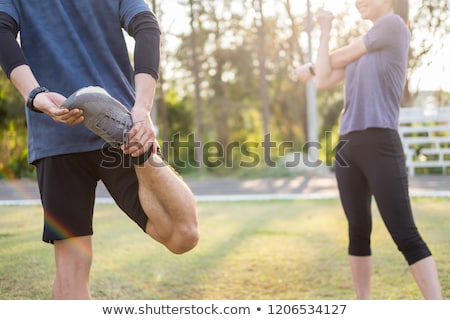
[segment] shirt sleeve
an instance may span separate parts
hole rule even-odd
[[[119,9],[120,11],[120,17],[121,23],[123,28],[128,32],[129,25],[132,19],[137,15],[144,12],[149,12],[150,10],[147,4],[144,0],[121,0]]]
[[[390,14],[379,19],[363,38],[366,47],[369,52],[378,51],[386,48],[395,46],[399,41],[399,39],[402,35],[402,30],[406,27],[400,24],[404,24],[400,17],[394,14]]]
[[[10,16],[4,12],[0,12],[0,42],[2,45],[0,48],[0,64],[3,70],[9,79],[12,71],[17,67],[21,65],[27,64],[26,60],[20,47],[16,40],[19,28],[15,20]]]
[[[130,21],[128,33],[135,39],[134,62],[135,73],[146,73],[151,75],[156,81],[159,77],[160,53],[160,30],[159,25],[153,13],[149,12],[145,12],[137,15]]]
[[[11,0],[0,0],[0,12],[1,12],[5,13],[14,19],[18,25],[20,25],[19,16],[17,11],[14,5]]]

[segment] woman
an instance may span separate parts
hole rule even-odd
[[[349,224],[349,261],[357,299],[370,299],[371,254],[370,239],[372,226],[371,211],[371,198],[374,196],[382,218],[395,243],[404,256],[425,299],[442,299],[441,291],[435,263],[430,251],[420,235],[415,225],[409,200],[407,175],[402,146],[398,131],[399,104],[405,81],[410,34],[407,26],[409,5],[408,0],[356,0],[356,6],[363,18],[373,22],[373,27],[361,38],[348,45],[330,53],[329,48],[330,32],[332,28],[333,15],[326,11],[320,13],[317,18],[321,33],[316,65],[305,65],[298,70],[299,77],[303,80],[307,80],[315,74],[318,89],[326,89],[332,87],[345,80],[345,105],[342,114],[339,132],[340,140],[336,157],[336,174],[341,202]]]

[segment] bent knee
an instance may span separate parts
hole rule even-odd
[[[170,242],[167,245],[168,249],[172,252],[176,254],[182,254],[187,252],[195,248],[199,241],[199,232],[197,226],[192,226],[190,227],[185,227],[176,231],[173,235]]]

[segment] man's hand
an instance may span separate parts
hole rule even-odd
[[[149,113],[146,108],[142,108],[138,106],[134,106],[131,111],[132,115],[133,125],[131,129],[128,134],[128,145],[123,145],[122,148],[124,153],[136,157],[146,152],[152,147],[152,153],[156,154],[158,146],[156,138],[155,128]]]
[[[35,96],[33,104],[35,108],[50,116],[54,121],[64,123],[70,125],[75,125],[84,121],[82,110],[77,109],[69,110],[60,106],[67,99],[59,93],[53,92],[41,92]],[[27,65],[21,65],[12,70],[10,77],[12,82],[25,99],[26,100],[33,89],[40,86],[38,82],[35,78],[29,66]]]
[[[84,121],[83,114],[83,110],[77,109],[69,110],[60,106],[67,99],[62,95],[55,92],[44,92],[37,95],[34,100],[34,104],[35,108],[43,112],[52,118],[54,121],[64,123],[70,125],[75,125],[80,123]]]

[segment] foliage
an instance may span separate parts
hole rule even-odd
[[[418,92],[413,93],[409,87],[410,78],[412,73],[432,59],[429,55],[434,52],[439,52],[444,46],[444,41],[436,41],[436,39],[443,39],[450,33],[450,11],[448,0],[422,0],[416,14],[411,19],[411,32],[412,36],[411,40],[410,55],[408,64],[409,70],[404,93],[402,105],[407,106],[411,105]]]
[[[0,180],[5,178],[26,177],[35,177],[35,168],[28,164],[26,143],[27,139],[27,132],[22,121],[18,122],[14,120],[9,120],[8,127],[0,131]]]
[[[0,130],[8,129],[9,125],[9,121],[13,119],[18,122],[24,120],[25,116],[23,99],[18,91],[11,85],[10,81],[6,77],[4,73],[0,72]]]
[[[249,142],[261,143],[267,133],[279,146],[285,142],[293,142],[293,151],[300,151],[307,138],[307,118],[305,85],[297,80],[294,74],[294,66],[308,61],[305,9],[299,11],[297,2],[290,0],[277,1],[273,0],[217,0],[213,1],[177,0],[177,19],[186,18],[184,28],[172,31],[172,23],[167,24],[169,6],[168,2],[154,0],[148,1],[155,10],[162,27],[162,60],[157,102],[157,121],[163,145],[170,148],[165,151],[170,163],[183,173],[199,171],[193,166],[177,165],[172,157],[177,151],[179,159],[193,159],[208,164],[208,154],[196,153],[194,142],[200,142],[202,146],[213,141],[224,147]],[[1,170],[11,177],[33,174],[26,162],[26,129],[22,98],[4,75],[0,73],[0,129],[1,133],[0,162]],[[450,30],[448,0],[423,0],[418,6],[418,11],[411,16],[412,41],[408,76],[403,105],[410,105],[417,94],[410,92],[408,84],[412,73],[420,66],[427,63],[426,57],[442,47],[443,43],[435,40],[443,38]],[[318,92],[319,139],[323,139],[328,131],[335,130],[343,100],[342,87],[338,87],[333,90]],[[348,12],[337,12],[335,25],[332,42],[333,47],[342,46],[361,34],[368,26],[363,22],[350,20]],[[172,150],[170,142],[178,135],[187,141],[190,134],[195,135],[195,139],[186,150]],[[232,171],[237,171],[244,156],[236,152],[225,161]],[[215,174],[230,174],[222,167],[206,166],[206,171]],[[449,103],[448,94],[441,92],[437,100],[443,104]],[[314,28],[312,34],[314,41],[318,40],[318,28]],[[14,150],[10,148],[13,144],[4,141],[14,135]],[[257,154],[262,155],[263,150],[259,147]]]
[[[27,155],[27,134],[24,107],[23,99],[19,93],[10,83],[3,73],[0,73],[0,180],[5,178],[24,177],[34,177],[36,169],[28,164]]]

